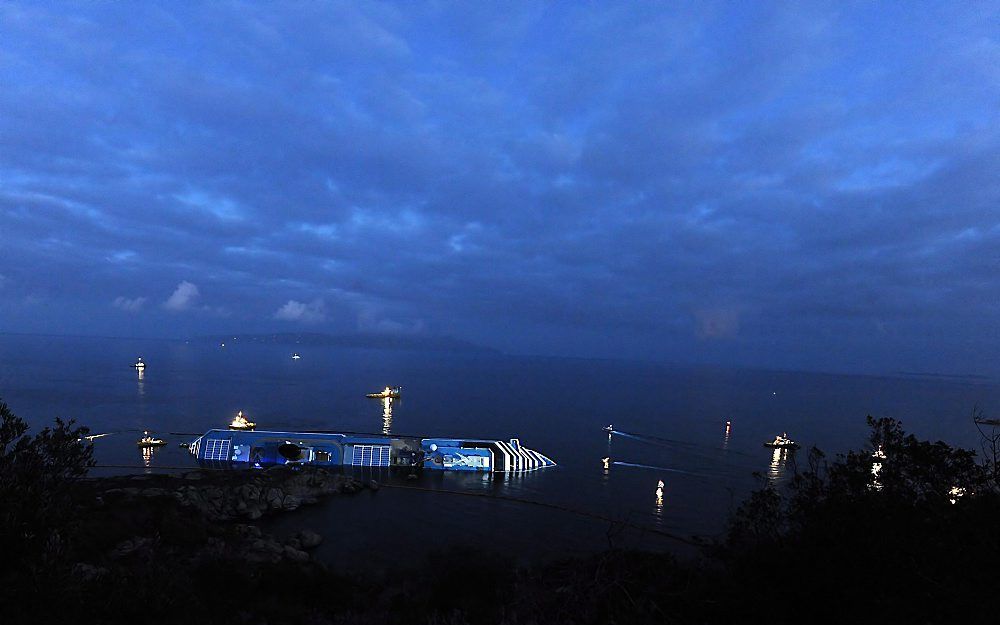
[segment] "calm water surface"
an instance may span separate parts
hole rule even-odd
[[[974,448],[979,440],[968,414],[976,403],[992,416],[1000,414],[1000,387],[994,380],[927,379],[778,372],[604,361],[227,343],[226,347],[183,342],[0,335],[0,397],[33,426],[47,425],[55,417],[73,418],[97,433],[114,433],[94,441],[98,463],[138,467],[98,469],[106,474],[194,466],[186,451],[177,446],[210,428],[223,426],[241,409],[263,429],[381,431],[388,425],[394,433],[504,439],[516,437],[560,463],[557,468],[507,478],[427,472],[415,482],[381,473],[372,476],[397,487],[332,500],[268,522],[278,534],[309,526],[327,537],[319,555],[332,562],[345,561],[356,567],[389,567],[420,562],[454,545],[488,546],[522,560],[587,552],[607,546],[610,523],[571,510],[683,535],[718,535],[735,505],[763,479],[785,480],[795,460],[776,457],[761,444],[783,430],[806,447],[814,444],[831,453],[865,445],[865,414],[896,416],[917,435]],[[673,549],[677,545],[658,534],[632,529],[613,536],[619,544],[655,549]],[[387,415],[381,402],[363,396],[386,385],[403,385],[403,396]],[[145,428],[171,443],[144,460],[134,443]],[[149,365],[141,382],[131,365],[140,354]],[[560,510],[490,496],[495,495],[556,505]],[[611,439],[600,429],[609,423],[621,432]],[[605,472],[604,456],[613,461]]]

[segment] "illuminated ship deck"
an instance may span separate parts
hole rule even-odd
[[[496,440],[429,438],[367,434],[249,431],[213,429],[191,443],[189,450],[202,466],[220,468],[265,468],[278,465],[294,465],[422,468],[436,470],[492,472],[521,472],[556,466],[547,456],[521,445],[518,439]]]

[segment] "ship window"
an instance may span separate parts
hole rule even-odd
[[[385,445],[354,445],[354,450],[352,464],[354,466],[389,466],[389,446]]]
[[[227,439],[210,439],[205,442],[205,454],[204,458],[207,460],[229,460],[229,456],[231,441]]]
[[[278,447],[278,451],[281,456],[290,461],[303,460],[303,449],[297,445],[286,442]]]
[[[316,453],[316,462],[323,463],[330,462],[331,458],[331,453],[327,451],[317,450]]]

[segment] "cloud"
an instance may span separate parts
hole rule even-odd
[[[424,321],[420,319],[397,320],[381,315],[375,306],[363,305],[357,316],[357,326],[358,330],[365,333],[386,334],[421,334],[427,329]]]
[[[119,295],[113,302],[113,306],[127,312],[137,312],[141,310],[147,301],[146,297],[127,298]]]
[[[700,309],[695,312],[695,319],[697,323],[697,335],[702,338],[713,339],[733,338],[739,330],[740,320],[739,311],[732,308],[716,308]]]
[[[13,279],[2,292],[29,290],[62,304],[21,317],[61,328],[107,306],[120,293],[173,293],[162,309],[189,311],[166,320],[142,314],[133,319],[164,334],[279,326],[282,322],[319,320],[338,331],[421,332],[425,326],[521,352],[686,359],[688,355],[749,345],[745,360],[776,364],[792,351],[822,368],[831,356],[893,360],[898,352],[879,337],[933,341],[943,350],[986,342],[983,353],[1000,349],[996,250],[1000,248],[1000,126],[997,122],[997,8],[958,2],[935,5],[916,19],[891,2],[863,8],[742,3],[738,6],[591,3],[544,10],[517,4],[443,9],[422,5],[300,3],[252,12],[221,2],[182,10],[125,3],[50,5],[0,3],[5,89],[0,90],[0,268]],[[173,276],[203,276],[231,314],[204,305],[195,286]],[[124,20],[145,25],[142,38],[116,27]],[[867,36],[885,22],[895,27],[882,38]],[[287,297],[322,293],[321,305]]]
[[[199,297],[199,291],[196,285],[187,281],[182,281],[176,288],[170,297],[164,302],[163,307],[168,310],[175,311],[183,311],[191,309],[194,305]]]
[[[296,321],[306,323],[316,323],[324,321],[326,317],[325,304],[320,298],[310,303],[305,303],[294,300],[290,300],[276,311],[273,316],[276,319],[286,321]]]

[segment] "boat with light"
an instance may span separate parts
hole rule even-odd
[[[193,441],[187,448],[200,465],[207,467],[261,469],[279,465],[310,465],[328,467],[378,467],[495,473],[525,472],[556,466],[555,462],[543,454],[523,446],[517,438],[506,440],[428,437],[355,433],[262,431],[212,429]]]
[[[776,435],[774,441],[764,443],[764,446],[769,448],[786,449],[799,449],[799,444],[788,438],[786,432],[781,435]]]
[[[146,365],[143,360],[141,356],[137,359],[137,361],[133,366],[135,369],[141,372],[145,369]]]
[[[379,399],[392,398],[399,398],[401,394],[401,386],[392,387],[386,386],[382,391],[373,393],[366,394],[366,397]]]
[[[254,430],[256,423],[248,420],[243,414],[241,410],[240,410],[230,423],[228,428],[235,430]]]
[[[160,447],[166,445],[166,441],[150,436],[148,431],[144,431],[144,436],[137,441],[137,446],[141,448],[149,448]]]
[[[290,357],[294,360],[302,359],[301,358],[301,356],[297,353],[293,353],[292,357]]]

